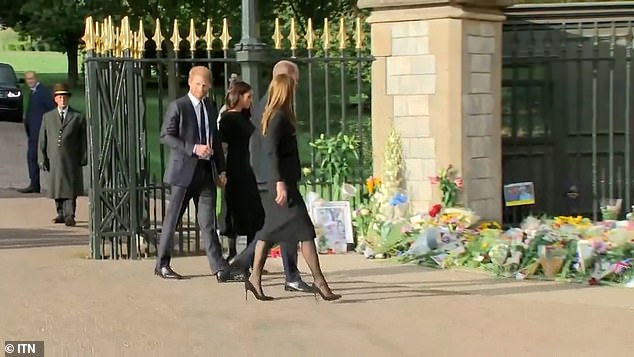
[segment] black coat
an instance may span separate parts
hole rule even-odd
[[[270,187],[279,181],[283,181],[290,186],[297,186],[301,178],[301,166],[295,129],[290,121],[282,111],[276,111],[270,120],[266,135],[262,134],[261,130],[257,133],[260,138],[262,145],[259,158],[263,169],[261,179]]]
[[[220,140],[227,145],[227,155],[226,159],[227,171],[227,184],[225,188],[225,196],[228,214],[225,218],[225,234],[252,235],[261,228],[264,218],[264,212],[260,200],[258,189],[252,169],[249,163],[249,140],[253,132],[254,127],[246,113],[234,112],[224,112],[220,121]]]

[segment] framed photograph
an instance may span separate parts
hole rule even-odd
[[[535,200],[534,187],[533,182],[523,182],[519,183],[515,183],[504,186],[504,193],[505,205],[508,207],[513,206],[530,205],[535,204]]]
[[[348,243],[354,243],[352,221],[350,203],[347,201],[317,201],[310,205],[310,214],[318,234],[318,238],[325,238],[329,248],[338,252],[341,251],[346,252]]]

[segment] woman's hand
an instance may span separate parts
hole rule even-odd
[[[277,195],[276,196],[275,201],[278,205],[282,206],[286,204],[287,198],[287,189],[284,181],[278,181],[276,185],[276,191]]]

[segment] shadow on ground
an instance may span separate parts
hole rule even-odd
[[[88,237],[80,232],[73,234],[69,234],[68,230],[60,229],[48,229],[44,228],[30,229],[22,229],[0,228],[0,249],[34,248],[39,247],[72,246],[86,246],[88,243]],[[82,223],[78,223],[80,226]]]
[[[464,280],[435,280],[425,281],[425,269],[413,265],[397,266],[387,265],[375,268],[336,271],[328,273],[327,277],[333,290],[346,297],[337,303],[361,303],[379,301],[442,296],[468,296],[472,295],[487,296],[504,296],[585,289],[589,287],[581,284],[529,281],[522,281],[506,278],[488,278],[484,277]],[[422,274],[417,282],[412,279],[408,281],[380,282],[369,280],[382,276],[393,276],[410,273]],[[284,282],[276,279],[264,282],[263,287],[281,286]],[[297,296],[282,297],[282,299],[294,298]],[[368,280],[358,279],[366,276]]]
[[[43,191],[40,193],[31,193],[27,194],[18,192],[19,187],[11,187],[7,188],[0,188],[0,199],[7,198],[19,198],[24,199],[39,198],[46,197],[46,193],[47,192]]]

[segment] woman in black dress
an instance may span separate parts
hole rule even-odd
[[[254,126],[247,115],[252,99],[252,93],[251,86],[245,82],[239,81],[232,84],[226,98],[226,111],[222,114],[219,125],[220,139],[226,155],[226,163],[227,183],[225,187],[225,196],[227,208],[225,235],[234,239],[239,235],[247,235],[247,245],[253,240],[257,231],[263,226],[264,212],[262,207],[255,177],[250,165],[249,140],[254,130]]]
[[[259,135],[263,145],[263,150],[260,154],[260,158],[267,170],[267,190],[260,192],[261,202],[265,212],[264,226],[256,235],[257,240],[252,273],[249,279],[245,281],[245,294],[250,290],[258,300],[272,300],[272,297],[264,295],[261,285],[261,277],[268,250],[273,242],[286,241],[301,242],[301,251],[312,273],[314,281],[312,287],[316,297],[317,293],[325,300],[336,300],[342,297],[331,291],[322,273],[315,244],[315,230],[298,187],[301,176],[300,162],[296,134],[296,119],[292,107],[296,83],[288,74],[281,74],[274,77],[269,86],[267,103],[262,116],[261,127],[254,135]]]

